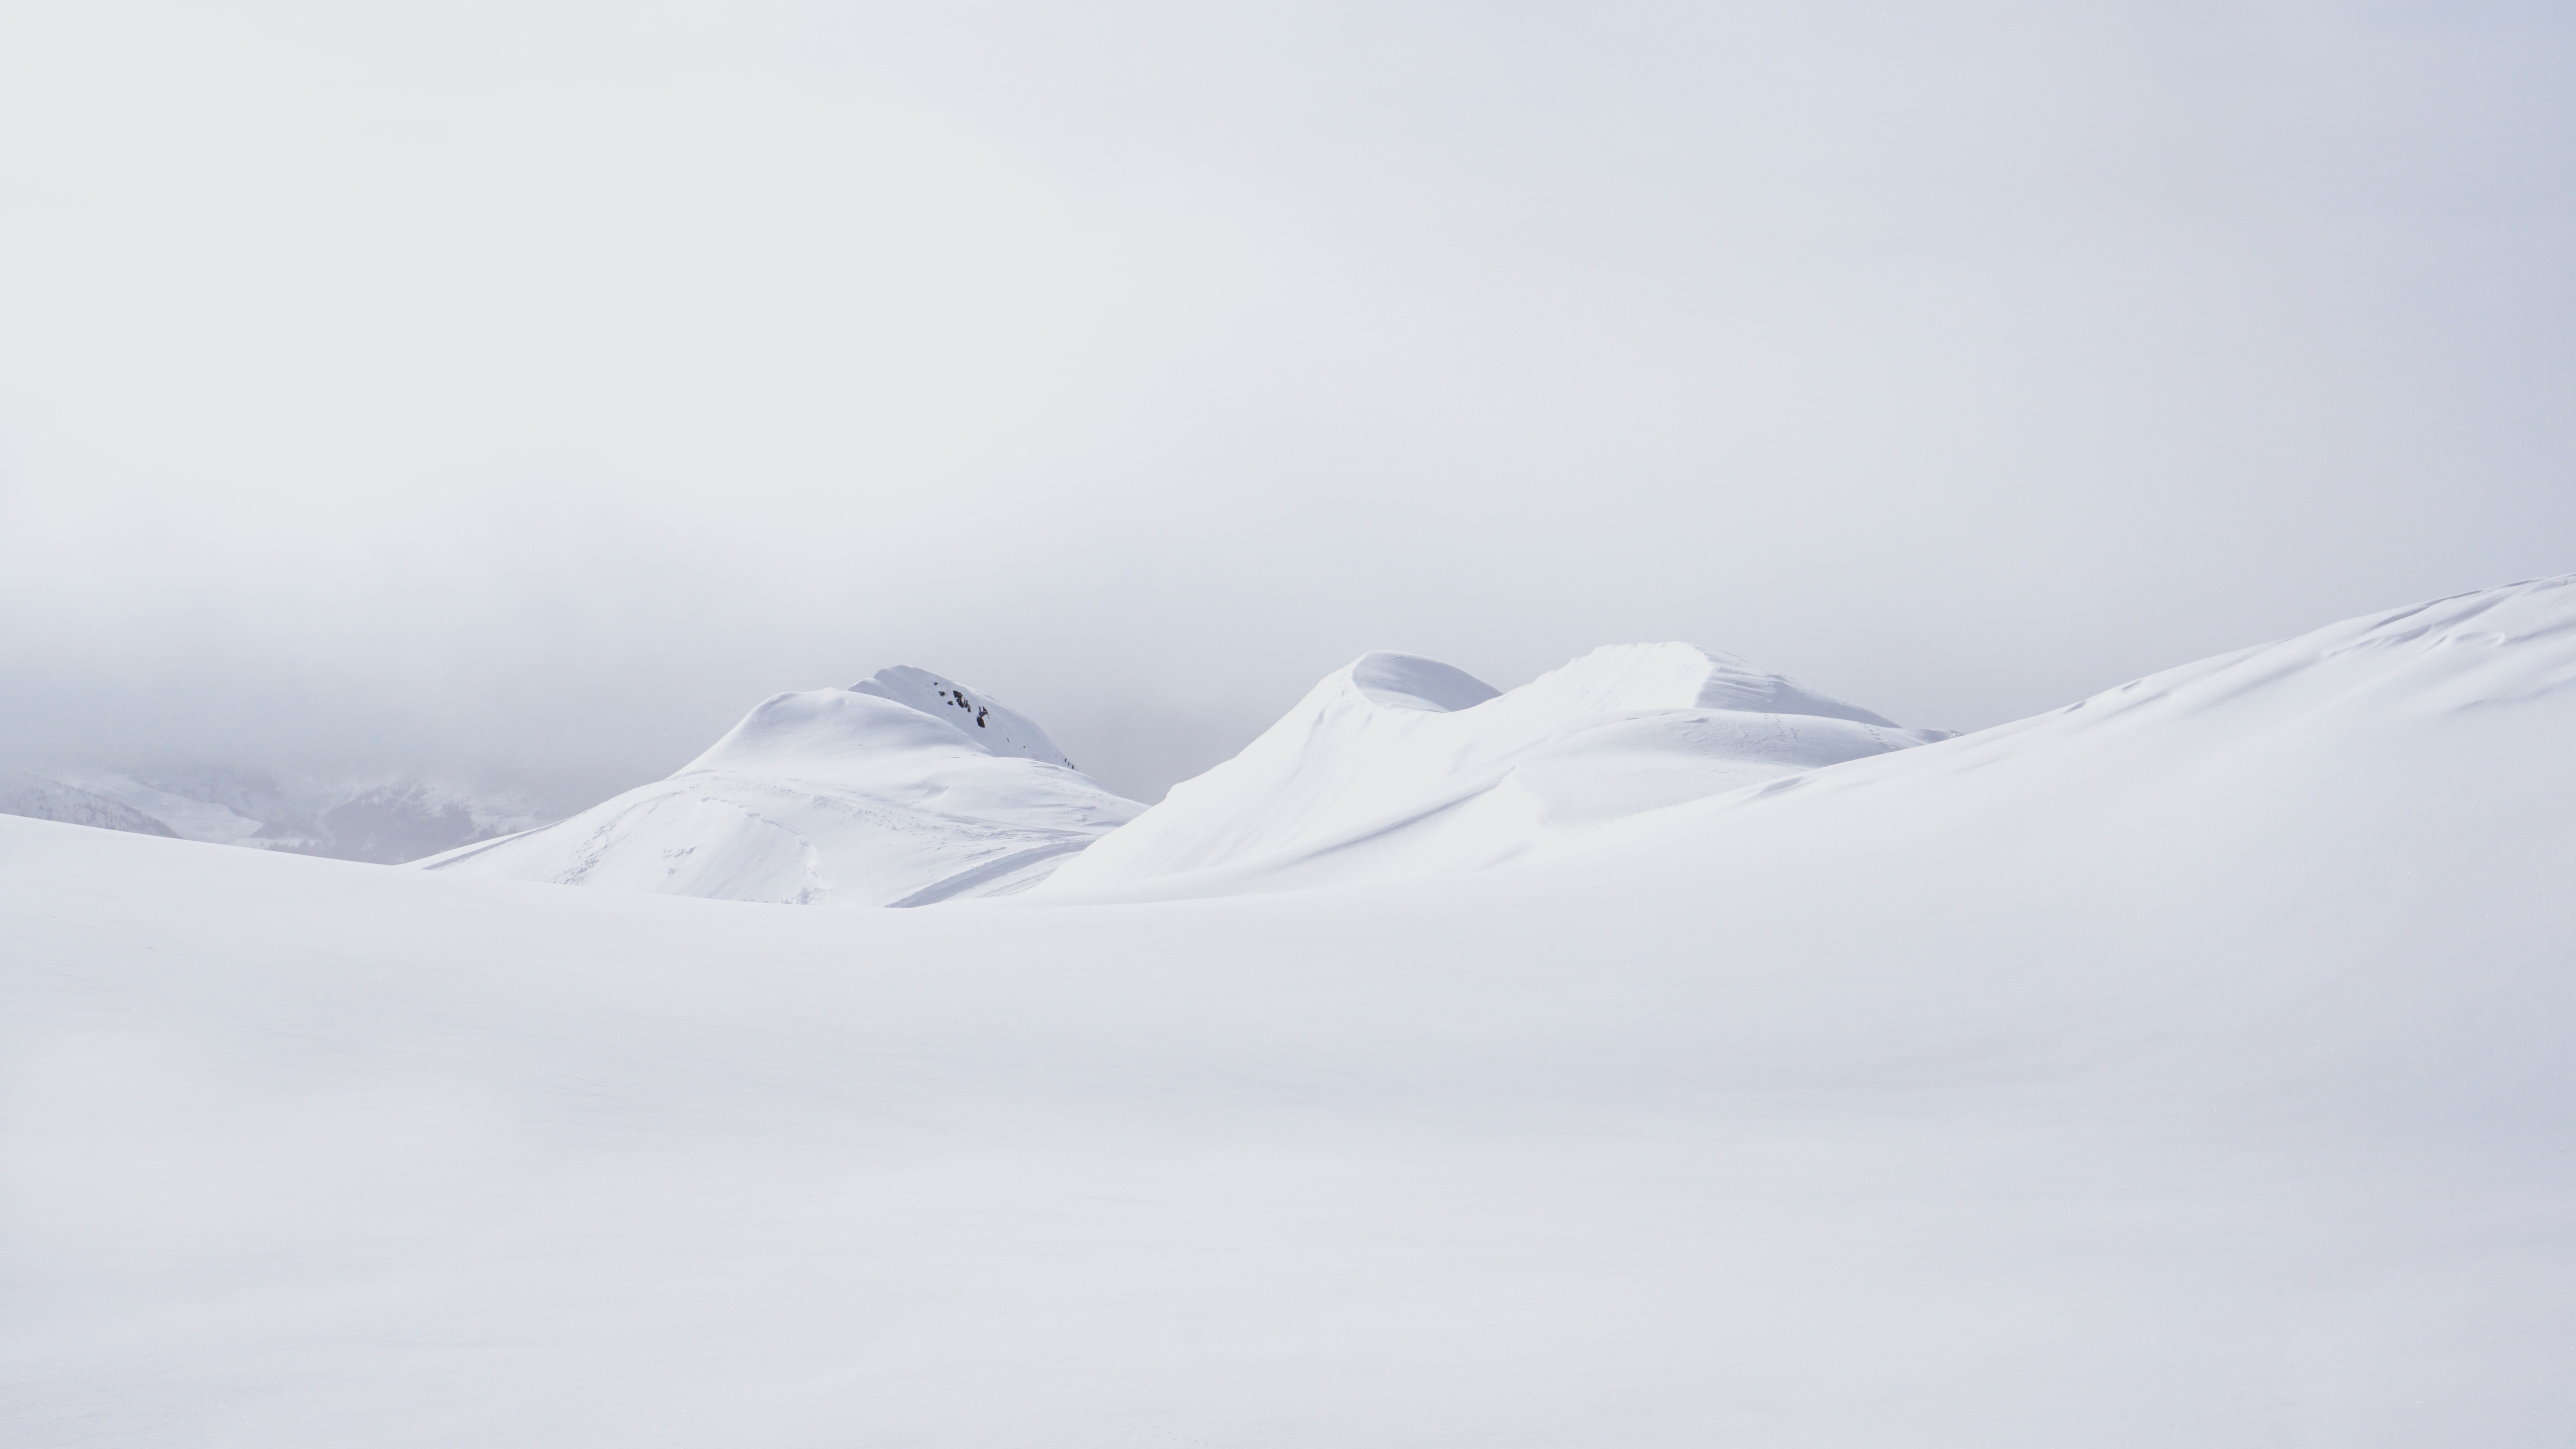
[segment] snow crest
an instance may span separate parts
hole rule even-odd
[[[1327,678],[1236,758],[1172,790],[1170,797],[1056,872],[1044,893],[1210,894],[1290,888],[1358,877],[1403,877],[1479,868],[1559,848],[1603,823],[1799,772],[1947,737],[1939,731],[1907,730],[1876,714],[1727,656],[1677,642],[1602,647],[1507,694],[1437,660],[1373,651]]]

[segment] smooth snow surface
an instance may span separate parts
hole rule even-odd
[[[810,912],[399,871],[0,818],[0,1443],[62,1449],[672,1446],[1851,1446],[2555,1449],[2576,1429],[2576,586],[2561,578],[2388,613],[2144,680],[2025,723],[1613,821],[1556,858],[1430,879],[1137,905],[972,901],[921,911]]]
[[[1913,731],[1730,657],[1678,643],[1603,647],[1506,695],[1446,664],[1400,653],[1372,652],[1332,675],[1233,760],[1174,788],[1167,799],[1059,870],[1042,893],[1121,899],[1287,889],[1355,879],[1389,879],[1484,867],[1573,848],[1588,830],[1626,817],[1803,771],[1948,737],[1938,731]]]
[[[1021,889],[1142,808],[1081,775],[1034,723],[983,696],[922,670],[889,669],[850,688],[783,693],[763,702],[709,750],[665,780],[637,788],[554,825],[422,861],[432,871],[748,901],[811,904],[912,905]]]

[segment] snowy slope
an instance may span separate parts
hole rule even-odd
[[[1560,856],[1430,879],[1168,903],[1045,906],[1029,895],[923,911],[825,912],[461,879],[0,818],[0,1442],[47,1446],[851,1446],[1911,1445],[1967,1449],[2563,1446],[2576,1416],[2576,771],[2576,580],[2551,580],[2380,615],[2142,681],[2023,724],[1748,787],[1606,825]]]
[[[710,749],[667,779],[630,791],[552,826],[425,860],[422,868],[448,873],[761,902],[910,905],[1021,888],[1141,809],[1080,774],[1034,723],[991,700],[924,671],[903,666],[850,687],[781,694],[763,702]]]
[[[1505,695],[1446,664],[1400,653],[1372,652],[1329,677],[1236,758],[1174,788],[1167,799],[1057,872],[1043,890],[1061,896],[1217,894],[1442,873],[1578,847],[1585,831],[1618,819],[1775,778],[1947,737],[1909,729],[1726,656],[1674,643],[1604,647]]]

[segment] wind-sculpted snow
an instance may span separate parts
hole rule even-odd
[[[2135,756],[2134,769],[2168,775],[2193,750],[2237,751],[2260,743],[2298,749],[2302,734],[2359,715],[2386,732],[2409,728],[2466,731],[2483,711],[2565,695],[2576,686],[2576,576],[2561,576],[2470,593],[2337,623],[2287,640],[2246,649],[2138,679],[2051,712],[1967,736],[1917,758],[1866,762],[1729,796],[1694,811],[1727,811],[1795,788],[1813,797],[1873,789],[1894,780],[1915,791],[1930,791],[1937,780],[1974,778],[2006,759],[2024,771],[2040,771],[2063,755],[2096,770]],[[1698,829],[1699,814],[1679,811],[1673,821],[1638,822],[1639,829]]]
[[[914,905],[1022,888],[1141,809],[1078,773],[1035,724],[987,697],[917,669],[898,667],[851,687],[779,694],[764,702],[707,751],[667,779],[630,791],[552,826],[424,861],[428,870],[634,891],[796,904]]]
[[[1876,714],[1685,643],[1604,647],[1507,694],[1440,662],[1389,652],[1370,653],[1327,679],[1235,759],[1173,789],[1169,798],[1062,868],[1042,890],[1051,894],[1184,895],[1284,889],[1359,878],[1396,878],[1475,868],[1579,846],[1585,832],[1613,820],[1804,771],[1947,737],[1938,731],[1905,730]]]
[[[1775,779],[1607,824],[1572,849],[1472,873],[1183,902],[1048,905],[1032,894],[921,911],[819,912],[460,878],[0,818],[0,1443],[72,1449],[935,1445],[1921,1446],[1925,1449],[2557,1448],[2576,1417],[2576,716],[2576,586],[2554,579],[2379,615],[2145,679],[2016,726]],[[1461,694],[1401,662],[1368,676],[1432,719]]]

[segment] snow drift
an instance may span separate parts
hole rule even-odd
[[[1939,731],[1912,730],[1729,656],[1672,643],[1604,647],[1507,694],[1437,660],[1375,651],[1328,677],[1236,758],[1174,788],[1167,799],[1066,865],[1044,889],[1052,895],[1218,894],[1479,868],[1571,847],[1604,823],[1771,779],[1948,737]]]
[[[710,749],[665,780],[629,791],[557,824],[424,860],[421,868],[450,873],[760,902],[909,905],[1022,889],[1141,808],[1082,776],[1033,722],[987,697],[922,670],[899,666],[847,688],[783,693],[763,702]]]

